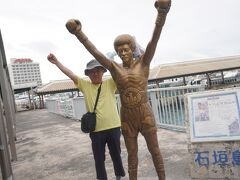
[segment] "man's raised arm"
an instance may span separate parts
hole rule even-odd
[[[154,56],[158,41],[160,37],[161,32],[165,22],[167,14],[170,8],[171,4],[171,0],[157,0],[154,5],[158,12],[157,18],[155,24],[155,26],[152,37],[146,48],[145,55],[144,53],[143,59],[144,63],[149,64],[150,64],[151,61],[153,57]]]
[[[111,62],[105,55],[100,52],[90,40],[89,41],[87,37],[82,31],[82,27],[80,21],[75,19],[71,19],[66,23],[66,27],[70,33],[75,35],[78,39],[85,47],[95,58],[101,64],[107,69],[111,70]]]
[[[71,70],[66,67],[59,61],[58,60],[54,54],[50,53],[47,57],[48,61],[52,63],[53,64],[54,64],[66,75],[76,84],[77,84],[78,78],[78,76],[74,74]]]

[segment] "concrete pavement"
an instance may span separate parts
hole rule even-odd
[[[46,110],[36,110],[34,111],[28,111],[17,113],[16,118],[17,140],[16,144],[18,160],[12,164],[13,167],[14,179],[17,180],[92,180],[96,179],[95,174],[94,162],[91,147],[91,143],[88,135],[81,132],[80,127],[80,122],[47,112]],[[158,129],[158,138],[165,165],[167,180],[189,180],[189,169],[190,167],[189,158],[187,150],[187,137],[185,133],[171,131],[163,129]],[[139,159],[138,180],[158,180],[152,161],[151,156],[147,149],[145,141],[140,133],[138,140],[139,144],[139,151],[138,155]],[[112,164],[109,154],[106,152],[106,167],[109,180],[114,180],[114,176]],[[122,156],[126,173],[127,171],[127,154],[123,139],[123,137],[121,138]],[[122,179],[126,180],[128,179],[128,175]]]

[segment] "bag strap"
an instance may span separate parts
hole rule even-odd
[[[101,90],[101,88],[102,82],[98,88],[97,95],[95,102],[93,113],[94,111],[95,113],[97,105],[99,97]]]

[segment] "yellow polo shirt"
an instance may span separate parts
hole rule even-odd
[[[121,125],[120,118],[117,109],[116,104],[116,100],[115,95],[116,87],[115,83],[111,77],[110,79],[108,79],[103,81],[99,98],[96,110],[97,116],[96,127],[95,132],[101,131],[113,128],[120,127]],[[90,80],[88,79],[78,78],[78,84],[76,85],[79,90],[83,93],[86,107],[87,111],[92,112],[93,110],[97,94],[98,86],[99,88],[100,84],[98,85],[92,84]]]

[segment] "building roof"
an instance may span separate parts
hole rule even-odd
[[[187,61],[179,63],[164,64],[155,67],[150,70],[149,78],[150,82],[151,80],[162,79],[169,79],[177,77],[189,76],[191,75],[202,74],[211,72],[215,72],[224,70],[228,70],[240,68],[240,56],[230,56],[228,57],[224,57],[208,59],[203,59],[191,61]],[[37,88],[38,89],[34,91],[38,94],[47,94],[65,92],[74,91],[78,91],[72,80],[68,79],[65,80],[59,80],[53,81],[47,84]],[[102,79],[106,79],[110,77],[110,75],[105,75]]]
[[[70,79],[67,79],[63,80],[55,80],[51,82],[41,86],[36,89],[35,92],[40,95],[40,94],[44,95],[45,94],[49,94],[60,93],[65,92],[78,91],[78,89],[75,85],[73,81]],[[105,75],[104,74],[103,79],[107,79],[111,77],[110,75]],[[86,79],[88,79],[88,77],[83,78]]]
[[[76,87],[71,79],[66,79],[64,80],[56,80],[41,86],[36,89],[35,92],[38,94],[49,94],[65,92],[76,91],[78,91],[77,87]]]
[[[235,69],[240,68],[240,56],[229,56],[227,57],[214,58],[208,59],[204,59],[189,61],[178,63],[165,64],[157,66],[150,70],[149,79],[149,80],[164,79],[168,79],[178,77],[188,76],[191,75],[202,74],[219,71]]]

